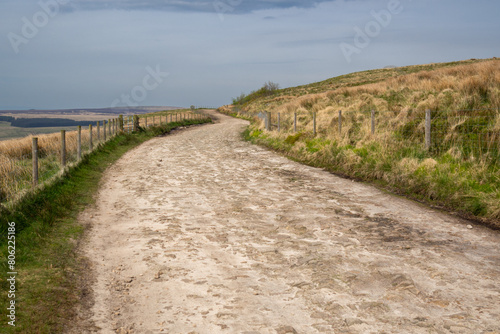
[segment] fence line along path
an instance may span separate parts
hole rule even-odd
[[[93,283],[91,300],[95,300],[90,310],[82,310],[80,323],[75,324],[74,333],[82,333],[99,327],[103,333],[359,333],[492,333],[500,331],[499,277],[500,235],[483,227],[467,228],[468,223],[400,198],[394,197],[366,185],[339,178],[321,170],[298,164],[269,151],[242,141],[239,135],[248,122],[223,116],[218,123],[151,140],[125,155],[105,173],[95,206],[85,211],[80,220],[92,226],[83,251],[92,264],[88,280]]]
[[[66,129],[59,133],[45,134],[38,137],[29,137],[0,141],[0,203],[13,202],[22,197],[28,191],[36,189],[38,185],[47,181],[55,176],[69,165],[78,164],[84,156],[112,138],[118,133],[129,133],[140,130],[139,126],[143,128],[161,125],[184,119],[193,120],[206,118],[203,112],[197,110],[193,112],[171,112],[167,114],[150,117],[154,121],[147,124],[148,115],[135,116],[137,120],[135,124],[125,115],[121,122],[120,118],[97,122],[84,129],[80,126]]]
[[[268,131],[311,133],[313,137],[319,134],[335,138],[339,140],[346,139],[352,142],[361,141],[369,136],[374,137],[379,135],[380,139],[401,143],[406,146],[420,143],[427,150],[436,153],[445,152],[453,147],[458,147],[466,154],[483,157],[494,162],[500,161],[500,109],[483,109],[481,110],[433,111],[429,110],[421,111],[377,111],[373,110],[366,112],[361,111],[315,112],[296,112],[292,113],[264,112],[264,129]],[[256,117],[256,114],[239,111],[240,115],[248,117]],[[322,118],[321,125],[318,124],[318,117]],[[381,136],[391,132],[391,136]]]
[[[164,124],[173,122],[173,117],[174,113],[170,113],[170,122],[167,114],[163,119],[161,114],[157,118],[154,116],[150,117],[154,121],[148,125],[147,121],[149,116],[141,116],[135,115],[125,116],[121,115],[115,119],[106,121],[96,122],[95,128],[91,123],[87,132],[88,140],[88,153],[92,152],[98,145],[105,142],[114,136],[119,133],[131,133],[139,130],[139,126],[147,128],[153,126],[160,126]],[[32,180],[33,187],[37,187],[39,180],[39,156],[38,137],[33,137],[32,148]],[[59,155],[60,157],[60,167],[65,168],[68,162],[68,148],[66,142],[66,130],[61,130]],[[81,160],[83,151],[82,144],[82,127],[78,125],[76,135],[77,136],[76,143],[76,157],[73,157],[74,162]],[[206,116],[202,113],[198,113],[194,114],[181,112],[182,113],[175,113],[175,122],[179,114],[179,120],[192,119],[200,119]],[[108,126],[108,133],[105,131]]]

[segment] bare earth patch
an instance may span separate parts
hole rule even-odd
[[[83,250],[92,263],[94,304],[87,310],[81,309],[81,322],[73,332],[126,333],[279,333],[500,333],[500,235],[496,232],[449,216],[407,200],[386,194],[372,187],[336,177],[324,171],[299,164],[240,139],[240,134],[247,122],[219,115],[220,121],[214,125],[192,128],[169,136],[153,139],[127,154],[106,172],[95,207],[87,210],[80,219],[92,226]]]

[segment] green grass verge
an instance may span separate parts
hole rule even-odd
[[[85,228],[77,221],[77,216],[85,207],[93,202],[103,172],[127,151],[156,136],[166,133],[177,127],[211,122],[210,118],[203,120],[188,120],[171,123],[167,125],[149,128],[133,134],[125,134],[116,136],[85,157],[80,164],[69,169],[63,176],[52,182],[41,190],[27,195],[10,209],[2,208],[0,215],[0,251],[2,258],[0,268],[2,272],[0,304],[1,314],[0,333],[61,333],[74,320],[76,306],[86,291],[78,283],[78,279],[83,273],[82,259],[78,258],[77,252],[78,242]],[[7,222],[16,222],[16,264],[15,269],[17,273],[15,298],[16,306],[16,327],[9,326],[6,315],[9,299],[7,293],[9,286],[6,275],[9,271],[7,260]]]

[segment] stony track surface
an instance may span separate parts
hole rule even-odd
[[[191,128],[169,136],[153,139],[127,154],[106,172],[95,207],[87,209],[80,220],[92,226],[82,250],[92,263],[90,274],[93,279],[92,308],[81,311],[81,321],[75,332],[122,333],[230,333],[253,334],[262,333],[500,333],[500,236],[497,232],[465,222],[407,200],[389,195],[369,186],[340,178],[321,170],[301,165],[261,148],[242,141],[239,134],[248,122],[218,115],[219,122],[213,125]]]

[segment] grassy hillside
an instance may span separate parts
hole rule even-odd
[[[350,177],[375,183],[390,190],[482,220],[492,225],[500,226],[500,59],[489,59],[358,72],[308,85],[268,92],[260,90],[239,99],[239,104],[221,107],[220,112],[237,113],[254,120],[246,136],[255,142],[274,148],[295,159]],[[425,144],[425,112],[432,109],[432,143],[428,149]],[[265,131],[263,120],[254,116],[265,110],[271,112],[273,131]],[[293,125],[297,113],[297,133]],[[279,113],[280,131],[276,131]],[[340,109],[342,127],[338,126]],[[372,133],[372,111],[375,111]]]
[[[485,106],[482,94],[485,88],[490,87],[491,99],[492,104],[485,103],[498,109],[500,104],[499,95],[499,74],[500,59],[487,59],[485,60],[470,60],[458,62],[410,66],[390,69],[380,69],[353,73],[302,86],[287,88],[275,91],[272,95],[262,96],[258,94],[249,94],[244,103],[234,106],[249,112],[256,112],[266,109],[278,111],[277,108],[281,106],[296,110],[301,102],[306,105],[312,101],[317,112],[324,106],[345,108],[358,111],[373,109],[394,111],[416,109],[424,110],[428,107],[434,110],[471,109]],[[449,99],[441,104],[434,102],[431,97],[438,98],[440,94],[448,95]],[[421,103],[427,100],[427,104]]]

